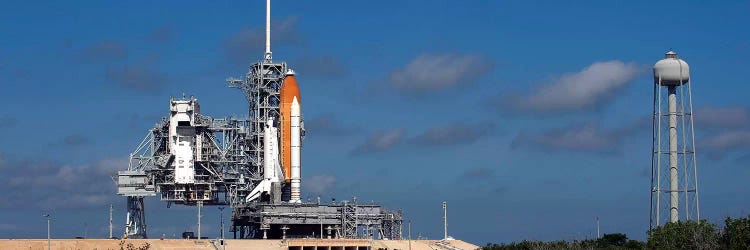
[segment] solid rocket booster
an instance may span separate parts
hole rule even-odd
[[[299,87],[295,78],[293,70],[289,70],[283,82],[280,93],[281,99],[280,107],[281,119],[281,161],[283,169],[285,182],[291,185],[291,195],[290,202],[299,203],[300,199],[301,173],[301,126],[302,122],[301,113],[301,101]]]
[[[295,203],[300,203],[300,180],[301,182],[300,169],[301,138],[300,119],[300,106],[297,98],[295,97],[291,106],[291,158],[291,197],[290,202]]]

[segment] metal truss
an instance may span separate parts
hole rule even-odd
[[[687,82],[678,86],[662,86],[662,84],[654,84],[654,102],[652,124],[653,141],[652,150],[651,197],[650,222],[650,228],[658,227],[670,222],[670,209],[679,210],[678,220],[700,220],[698,177],[696,155],[694,140],[695,136],[693,117],[691,83]],[[679,207],[671,208],[670,204],[673,198],[679,200]],[[671,178],[678,178],[675,188],[669,186]],[[670,160],[674,160],[676,167],[670,174]],[[668,110],[668,106],[674,106],[672,110]]]
[[[127,197],[127,212],[125,234],[130,238],[136,238],[143,239],[147,238],[147,235],[145,219],[144,200],[142,196],[140,197]]]
[[[174,158],[167,149],[168,135],[168,122],[165,118],[151,130],[131,155],[128,170],[118,172],[118,194],[127,197],[129,202],[140,204],[140,206],[128,206],[129,219],[126,228],[126,237],[145,237],[145,221],[137,218],[144,218],[143,197],[160,194],[160,199],[170,204],[196,205],[199,201],[206,205],[230,205],[244,202],[244,198],[252,189],[261,176],[251,164],[248,138],[250,133],[248,120],[230,119],[215,119],[205,116],[199,116],[195,123],[196,135],[195,183],[183,184],[174,182],[175,171],[171,164]]]
[[[357,224],[358,226],[357,217],[357,207],[355,203],[344,202],[342,209],[342,218],[343,238],[357,238]]]
[[[403,222],[401,210],[397,212],[388,212],[384,213],[384,217],[382,220],[381,232],[381,236],[386,239],[397,240],[402,239],[402,230]]]
[[[313,237],[309,232],[320,232],[317,237],[321,237],[327,232],[322,229],[330,230],[327,237],[356,239],[357,238],[401,239],[403,219],[401,211],[390,211],[383,209],[380,205],[364,204],[359,204],[352,202],[344,202],[328,205],[311,203],[293,204],[289,203],[271,204],[250,204],[234,209],[233,218],[234,224],[232,230],[235,234],[235,238],[263,238],[267,236],[271,238],[288,237],[292,238]],[[288,233],[282,232],[283,228],[287,228]]]
[[[197,112],[194,120],[195,136],[194,183],[175,183],[174,157],[169,151],[169,118],[164,118],[152,128],[130,156],[128,170],[118,172],[118,194],[128,198],[128,215],[125,237],[134,238],[146,238],[145,210],[143,201],[146,196],[158,196],[169,205],[229,205],[232,209],[232,230],[236,238],[264,238],[269,231],[282,232],[285,238],[288,230],[291,237],[299,237],[297,230],[318,227],[321,232],[326,225],[330,236],[335,232],[335,238],[352,238],[375,237],[376,231],[380,238],[401,239],[402,212],[389,212],[376,205],[359,205],[354,202],[345,202],[338,205],[303,204],[291,205],[276,200],[247,202],[245,198],[262,179],[263,173],[264,137],[264,124],[270,117],[279,120],[280,88],[288,69],[286,63],[274,63],[269,59],[251,65],[244,79],[227,79],[229,87],[240,89],[248,100],[248,119],[214,119]],[[289,200],[289,189],[285,184],[273,187],[281,194],[280,200]]]
[[[248,102],[248,116],[251,131],[248,138],[248,144],[250,147],[249,164],[255,168],[254,173],[262,174],[264,123],[272,116],[277,121],[279,117],[280,90],[287,68],[286,63],[273,63],[269,61],[254,63],[244,79],[239,79],[231,78],[227,79],[229,87],[241,89]]]
[[[279,120],[280,91],[287,68],[287,63],[273,63],[268,56],[266,60],[252,64],[244,79],[229,78],[227,81],[229,87],[240,89],[247,100],[248,104],[248,110],[249,132],[246,138],[246,142],[248,147],[248,166],[250,171],[253,175],[253,184],[257,184],[257,182],[263,174],[262,164],[263,166],[264,145],[263,141],[265,122],[272,117],[276,120]],[[232,195],[233,198],[239,199],[232,203],[233,211],[232,221],[233,225],[232,230],[236,236],[239,230],[240,238],[253,237],[258,228],[257,225],[250,225],[244,222],[237,209],[244,206],[244,196]],[[247,193],[252,189],[246,189]],[[283,194],[289,194],[289,192],[283,192]],[[281,197],[287,199],[290,197]]]

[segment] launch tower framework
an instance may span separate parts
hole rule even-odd
[[[273,63],[270,50],[270,0],[267,0],[266,19],[266,52],[263,60],[251,65],[247,74],[241,79],[227,78],[229,87],[240,89],[246,98],[248,105],[248,119],[231,118],[215,119],[201,114],[197,98],[170,99],[170,117],[162,119],[145,137],[130,156],[127,170],[117,172],[118,195],[127,197],[127,211],[125,237],[134,238],[147,238],[144,197],[160,195],[160,199],[167,202],[167,206],[174,204],[192,206],[230,206],[232,210],[232,228],[235,238],[272,238],[305,237],[401,239],[402,211],[389,211],[376,204],[358,204],[355,200],[329,204],[313,203],[288,203],[290,192],[288,185],[275,184],[270,198],[252,200],[247,198],[263,179],[264,145],[264,124],[271,118],[276,121],[280,116],[280,91],[289,70],[286,63]],[[176,155],[172,152],[189,148],[189,152]]]

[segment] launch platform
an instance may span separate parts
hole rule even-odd
[[[235,224],[232,230],[236,234],[245,234],[251,238],[272,238],[276,239],[295,238],[326,238],[330,239],[353,238],[402,239],[402,211],[389,211],[377,204],[358,204],[354,202],[344,201],[337,204],[326,205],[313,203],[291,204],[254,204],[247,206],[236,207],[232,220],[236,222],[246,222],[242,224]]]

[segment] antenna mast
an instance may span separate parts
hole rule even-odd
[[[266,0],[266,35],[265,50],[265,54],[264,59],[267,63],[272,61],[272,56],[270,40],[270,34],[271,32],[270,27],[271,17],[270,19],[271,11],[271,0]]]

